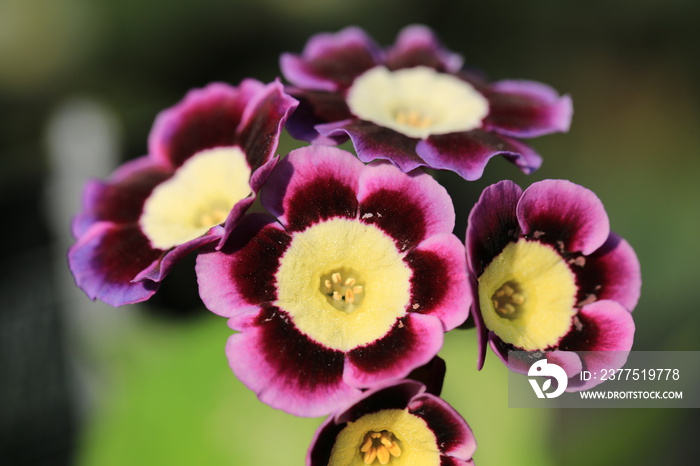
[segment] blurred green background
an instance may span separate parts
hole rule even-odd
[[[457,211],[456,234],[463,238],[468,211],[483,187],[506,177],[524,186],[544,178],[566,178],[594,190],[606,205],[613,229],[634,245],[643,266],[643,293],[635,314],[637,350],[700,350],[698,293],[700,210],[700,68],[696,37],[700,28],[700,3],[694,0],[450,1],[378,0],[0,0],[0,192],[5,250],[0,262],[0,464],[62,465],[300,465],[320,419],[300,419],[263,406],[229,371],[223,349],[230,332],[224,320],[209,313],[199,304],[190,263],[179,267],[150,304],[116,309],[90,301],[73,286],[63,257],[70,243],[69,218],[78,211],[81,187],[88,177],[104,177],[120,162],[145,154],[148,133],[156,113],[178,101],[188,89],[216,81],[236,83],[248,76],[268,82],[279,75],[278,56],[285,51],[300,52],[310,35],[354,25],[364,27],[381,45],[389,45],[403,26],[419,22],[433,27],[446,46],[494,79],[519,78],[540,80],[573,97],[575,111],[570,134],[543,137],[532,142],[544,157],[543,168],[528,178],[502,160],[491,161],[482,180],[469,184],[446,172],[436,176],[452,192]],[[449,368],[443,396],[470,422],[479,444],[475,458],[478,465],[682,465],[695,463],[698,417],[695,410],[535,410],[507,408],[506,369],[490,353],[484,370],[477,373],[474,331],[449,332],[442,355]],[[283,153],[299,144],[286,137],[279,152]]]

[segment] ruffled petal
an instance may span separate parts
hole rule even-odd
[[[313,36],[307,43],[301,56],[287,53],[281,56],[280,65],[284,77],[294,85],[314,90],[334,91],[346,88],[351,84],[354,78],[381,61],[381,51],[371,38],[362,30],[356,27],[348,27],[336,33],[324,33]]]
[[[467,250],[470,270],[477,278],[481,275],[488,264],[500,253],[509,242],[517,241],[520,234],[520,229],[516,214],[516,206],[522,194],[522,189],[516,184],[509,180],[505,180],[484,189],[479,199],[472,209],[469,215],[466,236]]]
[[[444,233],[429,238],[407,254],[404,260],[412,270],[413,274],[411,280],[411,299],[409,305],[410,312],[436,316],[442,321],[446,331],[453,329],[463,323],[467,319],[472,301],[472,292],[468,284],[464,249],[458,238],[450,233]]]
[[[336,148],[324,146],[309,146],[292,151],[285,159],[280,162],[270,176],[261,193],[261,201],[265,207],[292,231],[300,231],[317,222],[335,217],[356,218],[358,209],[357,188],[359,176],[365,166],[349,153]]]
[[[604,244],[610,234],[608,217],[601,201],[592,191],[566,180],[545,180],[533,184],[525,190],[517,207],[517,216],[524,234],[536,236],[538,240],[552,245],[559,249],[563,248],[566,252],[579,252],[587,256]]]
[[[435,356],[442,346],[444,329],[439,319],[431,316],[410,313],[406,317],[399,319],[395,325],[386,336],[368,345],[351,350],[347,354],[347,359],[343,378],[349,385],[366,388],[382,381],[404,377],[413,369],[427,363]]]
[[[593,253],[585,257],[585,264],[580,268],[575,268],[579,290],[579,301],[585,301],[592,297],[596,299],[607,299],[617,301],[630,311],[634,309],[638,301],[641,290],[641,273],[638,258],[629,243],[612,232],[606,242]]]
[[[246,79],[236,88],[223,83],[213,83],[203,88],[189,91],[181,102],[163,111],[157,116],[149,138],[149,153],[156,159],[176,167],[180,166],[190,157],[200,151],[217,147],[240,145],[237,130],[242,120],[244,111],[249,102],[266,89],[265,85],[253,79]]]
[[[571,98],[567,95],[560,97],[556,91],[549,86],[538,82],[528,81],[507,80],[497,82],[490,85],[482,91],[489,101],[489,114],[483,121],[484,129],[515,137],[535,137],[556,132],[566,132],[569,128],[573,111]]]
[[[343,380],[344,353],[325,348],[312,341],[297,330],[286,314],[273,307],[265,307],[256,318],[249,319],[244,332],[230,336],[226,350],[230,366],[239,379],[249,388],[254,391],[262,402],[297,416],[312,417],[328,414],[360,396],[360,390],[349,386]]]
[[[101,181],[93,180],[86,185],[83,197],[83,210],[74,218],[72,226],[73,233],[76,238],[84,234],[91,225],[99,221],[107,221],[120,224],[134,223],[138,221],[142,212],[144,203],[155,187],[171,176],[173,172],[171,168],[147,157],[140,157],[122,165],[111,175],[108,181]]]
[[[338,137],[346,134],[351,140],[359,159],[365,162],[371,162],[375,160],[388,160],[404,172],[410,172],[416,168],[427,164],[416,152],[416,146],[418,139],[408,137],[400,133],[364,120],[353,119],[315,126],[320,134],[331,138]]]
[[[470,131],[431,136],[427,139],[419,141],[416,147],[416,151],[428,167],[454,171],[467,180],[472,181],[480,178],[489,160],[496,155],[502,155],[521,169],[524,173],[529,174],[538,169],[541,164],[541,157],[531,148],[517,140],[478,129]]]
[[[363,222],[379,227],[395,240],[400,251],[405,251],[414,247],[426,238],[444,232],[452,232],[455,221],[454,207],[447,191],[428,174],[417,170],[406,176],[390,164],[375,164],[367,167],[360,177],[358,197],[360,204],[360,217]]]
[[[159,259],[163,251],[152,248],[148,240],[136,224],[119,225],[109,222],[99,222],[92,225],[68,251],[68,263],[77,285],[92,299],[99,299],[113,306],[119,306],[148,300],[157,290],[160,285],[151,281],[133,282],[134,277],[153,262]]]
[[[272,217],[261,213],[254,213],[244,217],[220,252],[211,249],[198,254],[196,266],[200,297],[209,310],[219,315],[230,317],[245,315],[257,310],[261,305],[272,302],[276,299],[275,274],[279,265],[279,260],[290,243],[290,237]]]
[[[461,69],[463,62],[461,55],[449,51],[443,47],[431,29],[422,25],[410,25],[401,30],[394,45],[387,49],[386,66],[392,70],[422,66],[430,67],[442,72],[455,73]]]

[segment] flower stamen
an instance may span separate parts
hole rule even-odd
[[[385,430],[380,432],[372,431],[366,433],[360,448],[360,452],[363,458],[363,462],[368,465],[372,464],[378,459],[380,464],[385,465],[389,463],[392,457],[399,457],[401,454],[401,449],[397,440],[391,432]]]
[[[328,302],[336,308],[345,312],[349,313],[353,311],[359,303],[359,301],[364,290],[364,286],[359,284],[357,278],[355,277],[356,273],[349,269],[344,268],[339,270],[334,271],[328,275],[324,275],[321,279],[322,286],[320,291],[327,297]]]
[[[525,296],[522,291],[519,284],[515,281],[511,280],[503,284],[492,296],[492,300],[495,311],[500,316],[509,319],[515,319],[521,307],[525,302]]]
[[[395,114],[395,119],[397,123],[410,126],[416,128],[426,128],[430,126],[434,123],[432,118],[429,117],[422,112],[414,109],[399,108]]]

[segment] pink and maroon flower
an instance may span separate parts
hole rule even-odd
[[[403,173],[389,164],[379,163],[366,166],[346,151],[326,146],[310,146],[295,150],[275,168],[261,192],[262,203],[275,217],[265,214],[247,214],[221,250],[202,251],[196,265],[202,300],[211,311],[229,318],[229,325],[238,332],[228,342],[227,353],[232,371],[267,404],[297,415],[314,416],[327,414],[381,381],[403,378],[416,368],[429,362],[441,348],[444,332],[465,322],[472,297],[467,286],[464,247],[452,233],[455,218],[450,196],[433,178],[422,172]]]
[[[91,181],[85,188],[83,211],[73,220],[73,232],[77,240],[68,253],[69,265],[77,284],[91,299],[99,299],[115,306],[143,301],[153,295],[168,272],[182,257],[205,244],[224,240],[251,204],[277,159],[273,157],[286,116],[296,107],[297,101],[285,94],[279,81],[265,85],[249,78],[236,87],[216,82],[204,88],[190,91],[182,101],[158,115],[149,138],[149,155],[131,161],[118,168],[107,181]]]
[[[287,128],[297,138],[313,142],[338,143],[350,138],[360,159],[367,162],[377,159],[389,160],[405,172],[421,166],[454,171],[467,180],[475,180],[481,176],[489,159],[496,155],[503,155],[528,174],[540,167],[541,157],[520,139],[569,130],[573,104],[568,96],[560,96],[549,86],[532,81],[508,80],[488,83],[478,73],[462,71],[462,57],[443,48],[429,28],[413,25],[401,31],[394,45],[385,49],[379,47],[360,29],[351,27],[334,34],[320,34],[310,39],[301,55],[285,54],[281,57],[282,73],[294,85],[287,90],[300,101],[300,106],[288,121]]]
[[[591,191],[565,180],[547,180],[533,184],[524,192],[513,182],[503,181],[486,188],[470,213],[466,242],[469,268],[475,287],[475,316],[481,339],[479,365],[483,364],[486,342],[490,344],[495,353],[513,370],[527,372],[527,355],[522,361],[508,360],[508,350],[524,351],[536,359],[543,355],[564,368],[571,379],[583,369],[593,371],[600,367],[613,367],[621,354],[631,349],[635,327],[631,314],[639,298],[641,283],[640,267],[634,251],[626,241],[610,231],[608,217],[600,200]],[[570,379],[569,390],[587,388],[581,380]]]
[[[467,422],[448,404],[437,396],[427,392],[422,384],[408,379],[400,382],[378,387],[367,392],[352,406],[328,418],[317,431],[307,455],[306,466],[324,466],[388,464],[431,466],[465,466],[474,464],[472,457],[476,448],[475,438]]]

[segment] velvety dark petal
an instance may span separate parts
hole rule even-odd
[[[280,135],[287,117],[297,106],[298,102],[284,92],[284,88],[278,80],[265,86],[260,92],[256,93],[244,110],[240,126],[238,130],[238,144],[242,149],[251,168],[255,171],[273,157],[278,146]]]
[[[467,461],[472,458],[476,448],[476,440],[467,422],[447,403],[441,399],[428,393],[423,393],[413,398],[408,406],[409,412],[423,419],[435,435],[441,454]]]
[[[308,91],[296,88],[287,88],[287,92],[296,98],[299,102],[299,106],[288,118],[286,128],[293,138],[320,144],[333,145],[341,143],[347,140],[348,136],[344,133],[333,137],[322,136],[316,129],[316,125],[345,120],[353,117],[344,99],[341,94],[318,91]]]
[[[444,456],[440,456],[440,466],[474,466],[474,461],[470,459],[471,460],[463,460],[456,458],[442,455]]]
[[[68,251],[68,263],[77,285],[92,299],[99,299],[113,306],[119,306],[144,301],[155,293],[159,285],[151,281],[133,282],[134,277],[153,262],[158,260],[163,252],[152,248],[148,240],[136,224],[119,225],[109,222],[99,222],[92,225]]]
[[[593,253],[583,258],[583,265],[579,267],[572,267],[577,276],[577,283],[579,287],[579,301],[585,301],[589,299],[607,299],[617,301],[630,311],[634,309],[639,299],[641,288],[641,278],[640,265],[634,250],[626,241],[612,232],[605,243]]]
[[[256,394],[261,401],[273,407],[298,416],[314,417],[328,414],[344,406],[349,402],[359,397],[360,391],[343,382],[343,372],[344,354],[321,346],[299,332],[285,313],[272,306],[263,309],[242,328],[243,332],[230,337],[226,350],[231,368],[241,381]]]
[[[403,378],[415,368],[427,363],[435,356],[442,346],[444,329],[439,319],[432,316],[411,313],[399,319],[387,335],[376,341],[365,346],[356,348],[347,353],[347,359],[343,379],[351,386],[366,388],[386,380]]]
[[[404,259],[413,272],[411,279],[411,297],[408,308],[410,312],[436,316],[442,321],[446,331],[452,330],[463,323],[467,319],[472,301],[472,293],[467,278],[467,270],[464,249],[458,238],[450,233],[446,233],[432,236],[406,255]]]
[[[441,135],[434,135],[425,140],[421,140],[416,147],[416,151],[428,167],[454,171],[467,180],[472,181],[480,178],[490,158],[496,155],[502,155],[521,169],[524,173],[529,174],[535,171],[541,164],[541,158],[533,149],[519,141],[508,137],[487,132],[479,129],[466,132],[453,133]]]
[[[335,217],[356,218],[358,209],[357,193],[359,176],[365,166],[348,152],[333,147],[321,146],[308,146],[293,151],[274,169],[261,193],[261,201],[265,207],[292,231],[300,231],[319,221]]]
[[[307,43],[301,56],[287,53],[281,56],[280,65],[284,77],[293,84],[297,86],[315,90],[335,91],[349,87],[353,80],[363,72],[377,65],[381,59],[381,51],[371,38],[362,30],[356,27],[348,27],[336,33],[323,33],[312,37]]]
[[[426,238],[439,233],[451,233],[454,228],[455,216],[450,196],[445,189],[429,175],[419,170],[413,171],[408,177],[390,163],[371,164],[361,173],[358,196],[360,203],[360,217],[363,222],[374,225],[383,230],[395,240],[399,250],[404,251],[414,247]]]
[[[438,356],[435,356],[430,362],[413,370],[407,377],[407,379],[417,381],[425,385],[427,392],[436,396],[440,396],[444,382],[444,380],[446,373],[446,364],[444,360]]]
[[[569,128],[573,111],[571,98],[567,96],[559,96],[557,92],[549,86],[538,82],[526,81],[507,80],[494,83],[482,91],[489,102],[489,113],[482,123],[484,129],[515,137],[534,137],[557,132],[566,132]]]
[[[592,191],[566,180],[545,180],[533,184],[525,190],[517,207],[517,215],[523,234],[535,236],[539,241],[553,245],[559,250],[563,249],[567,252],[579,252],[587,256],[604,244],[609,235],[609,220],[601,201]]]
[[[223,83],[213,83],[201,89],[191,90],[182,101],[172,107],[161,112],[157,117],[149,138],[149,152],[153,158],[172,164],[175,168],[182,165],[189,157],[202,150],[225,146],[239,146],[240,142],[237,130],[242,120],[245,108],[258,94],[265,91],[265,85],[255,80],[246,79],[236,88]]]
[[[572,329],[561,341],[558,348],[565,351],[627,351],[631,349],[633,341],[635,326],[630,312],[617,302],[609,300],[600,300],[583,307],[576,316],[578,322]]]
[[[91,181],[86,185],[83,197],[83,211],[73,219],[72,231],[76,238],[80,236],[94,223],[100,221],[107,221],[122,224],[138,222],[146,200],[156,186],[172,176],[173,172],[170,167],[146,157],[140,157],[124,164],[117,169],[107,181]]]
[[[476,277],[471,272],[468,276],[469,283],[472,290],[472,308],[470,312],[470,316],[473,320],[474,325],[477,337],[477,369],[481,370],[485,362],[488,340],[489,331],[485,324],[479,307],[478,286],[478,282]]]
[[[400,381],[391,381],[379,383],[369,390],[365,391],[360,399],[355,401],[349,408],[336,414],[335,419],[335,423],[346,423],[356,421],[363,416],[383,410],[394,409],[406,409],[412,399],[417,396],[425,392],[425,387],[422,383],[412,380],[402,380]]]
[[[257,309],[260,305],[276,301],[275,274],[279,265],[279,260],[290,243],[290,237],[270,216],[260,213],[245,215],[220,251],[210,250],[200,253],[197,258],[196,267],[200,296],[209,310],[222,316],[231,317]]]
[[[309,448],[307,452],[305,466],[328,466],[331,452],[337,437],[342,430],[346,427],[346,423],[336,423],[333,416],[329,416],[316,431]]]
[[[392,130],[367,121],[355,119],[315,126],[321,135],[335,137],[346,134],[350,137],[359,159],[366,163],[376,160],[388,160],[404,172],[409,172],[418,167],[428,165],[416,152],[417,139],[411,138]]]
[[[484,189],[479,199],[470,212],[466,234],[466,244],[470,270],[476,277],[480,277],[486,267],[505,247],[510,242],[516,241],[521,233],[516,214],[516,206],[522,194],[521,188],[510,180],[505,180]]]
[[[422,25],[412,25],[406,27],[400,32],[394,45],[387,50],[386,65],[391,70],[421,66],[430,67],[442,72],[457,72],[461,68],[463,60],[460,55],[446,50],[440,43],[431,29]]]

